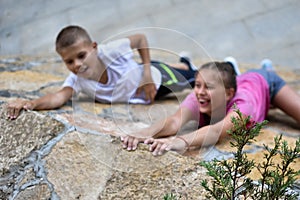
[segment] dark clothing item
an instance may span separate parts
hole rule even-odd
[[[164,63],[157,61],[151,61],[151,65],[155,67],[161,72],[162,78],[162,83],[160,87],[157,92],[155,99],[159,99],[164,96],[170,93],[174,92],[178,92],[188,88],[193,88],[195,83],[195,75],[196,71],[194,70],[189,66],[189,70],[185,70],[174,68]]]

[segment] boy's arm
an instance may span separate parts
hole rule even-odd
[[[173,150],[178,152],[182,152],[187,148],[193,146],[197,146],[197,147],[213,145],[222,139],[228,136],[227,130],[231,129],[233,125],[231,121],[232,117],[236,117],[238,115],[234,111],[230,111],[223,120],[215,124],[211,125],[205,126],[195,131],[188,134],[162,140],[156,139],[158,140],[152,139],[147,142],[152,143],[149,150],[153,152],[153,155],[161,155],[166,151]]]
[[[27,110],[44,110],[53,109],[57,108],[61,106],[72,97],[73,91],[73,89],[69,87],[65,87],[55,93],[49,94],[34,100],[30,100],[18,99],[12,102],[8,103],[7,108],[7,112],[8,118],[12,119],[16,119],[19,115],[22,109]]]
[[[152,78],[150,66],[150,62],[151,62],[148,44],[146,36],[143,34],[136,34],[128,37],[130,41],[131,48],[133,49],[137,49],[141,58],[142,62],[144,65],[144,69],[142,81],[139,88],[138,87],[137,93],[140,93],[143,89],[146,95],[146,100],[150,100],[152,104],[154,100],[156,93],[156,88]]]

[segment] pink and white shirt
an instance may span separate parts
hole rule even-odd
[[[235,96],[227,103],[226,108],[226,113],[234,109],[233,105],[236,104],[237,108],[246,116],[251,116],[251,119],[256,122],[262,122],[266,117],[269,109],[270,101],[269,87],[266,81],[263,76],[258,73],[253,72],[250,72],[237,76],[237,90]],[[196,97],[194,92],[193,92],[187,96],[180,106],[189,109],[192,113],[194,120],[199,120],[199,127],[209,125],[209,121],[207,119],[204,114],[199,112],[200,105]]]

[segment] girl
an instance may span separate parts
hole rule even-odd
[[[262,69],[251,70],[241,75],[237,76],[230,62],[213,62],[204,64],[196,75],[194,92],[188,95],[182,103],[176,113],[170,116],[165,120],[153,125],[139,133],[144,138],[139,138],[128,136],[122,139],[124,148],[128,150],[132,150],[136,149],[138,142],[144,141],[144,143],[150,144],[150,150],[155,155],[160,155],[167,151],[172,150],[180,152],[192,146],[200,146],[213,145],[223,138],[227,136],[227,130],[231,129],[233,125],[231,121],[232,117],[237,117],[237,113],[233,110],[235,104],[245,117],[250,116],[253,121],[260,122],[264,120],[269,110],[270,104],[280,109],[300,123],[300,96],[287,85],[272,69],[272,65],[270,60],[264,60],[262,63]],[[190,120],[199,120],[199,129],[191,133],[179,136],[175,136],[179,129]]]

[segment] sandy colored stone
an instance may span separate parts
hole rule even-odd
[[[108,118],[117,120],[128,121],[141,121],[145,123],[150,124],[160,120],[164,119],[172,114],[174,114],[179,107],[180,103],[176,96],[171,99],[163,100],[154,102],[154,103],[149,105],[131,104],[121,103],[123,104],[109,104],[111,103],[104,104],[96,102],[92,99],[82,95],[80,99],[76,99],[72,101],[72,106],[79,111],[89,112],[89,113],[100,116],[104,118]]]
[[[53,75],[62,77],[66,78],[70,73],[70,72],[67,68],[65,64],[61,61],[61,58],[57,55],[56,57],[50,58],[49,58],[44,62],[39,65],[34,67],[34,71],[41,72],[39,73],[53,74]]]
[[[64,129],[64,125],[48,116],[41,114],[37,112],[24,112],[15,120],[10,120],[6,118],[6,113],[3,103],[0,108],[0,149],[0,174],[2,174],[9,170],[10,166],[20,164],[21,160],[25,158],[33,149],[38,149],[45,144],[48,140],[52,138],[58,134]]]
[[[145,124],[140,122],[132,123],[125,122],[112,119],[105,119],[96,115],[94,115],[87,113],[74,113],[70,114],[62,114],[61,117],[70,124],[74,126],[77,130],[86,133],[84,132],[89,132],[98,134],[100,133],[117,136],[132,134],[133,133],[140,128],[142,128],[146,126]]]
[[[45,85],[49,82],[61,81],[64,80],[60,77],[48,74],[44,74],[32,71],[23,70],[25,71],[8,72],[4,72],[0,73],[0,87],[12,90],[16,90],[21,88],[23,90],[36,90]]]
[[[107,135],[106,137],[89,134],[82,134],[78,132],[71,132],[66,135],[53,149],[49,156],[46,157],[46,166],[48,174],[48,180],[54,185],[54,189],[60,198],[65,200],[70,199],[96,199],[101,190],[104,188],[106,181],[111,174],[110,164],[111,156],[109,145],[110,139]]]
[[[154,157],[148,150],[147,145],[140,145],[138,150],[131,152],[126,151],[122,147],[119,139],[105,135],[85,134],[77,132],[71,132],[64,137],[53,149],[50,155],[46,157],[48,176],[49,181],[53,184],[56,192],[62,199],[73,199],[77,198],[82,199],[139,199],[143,198],[150,199],[162,199],[165,194],[173,192],[182,196],[186,199],[201,199],[204,191],[199,182],[205,177],[205,170],[198,165],[198,161],[188,157],[183,157],[176,153],[171,152],[159,157]]]
[[[268,151],[264,150],[251,154],[247,154],[249,160],[255,160],[253,161],[257,164],[261,163],[260,164],[265,161],[264,156],[267,152]],[[262,177],[261,176],[258,170],[254,168],[250,174],[249,173],[249,177],[253,180],[257,180]],[[296,171],[299,170],[300,170],[300,158],[296,158],[294,163],[291,164],[290,167],[291,168]],[[281,162],[281,159],[279,155],[276,155],[273,160],[275,167],[278,163],[280,166]],[[275,170],[274,166],[272,169],[272,167],[268,170]],[[300,177],[300,176],[298,176],[297,178],[299,181]]]
[[[236,151],[236,147],[232,147],[230,143],[233,142],[233,139],[229,138],[227,139],[225,139],[215,145],[215,147],[219,150],[223,152],[227,152],[231,153]],[[244,150],[247,151],[252,151],[256,148],[252,146],[254,145],[245,145]]]
[[[280,136],[280,134],[275,132],[272,130],[268,129],[264,129],[255,139],[256,139],[255,145],[263,147],[264,144],[266,144],[270,146],[274,146],[274,138]],[[291,137],[284,135],[282,135],[282,140],[286,141],[289,147],[294,148],[295,146],[295,142],[297,141],[298,137]]]
[[[285,113],[278,109],[270,109],[267,118],[268,122],[267,127],[271,128],[270,129],[279,133],[287,134],[295,137],[300,135],[300,124],[298,124],[296,120],[295,120],[289,116],[288,117]]]
[[[48,82],[62,81],[62,79],[63,78],[52,75],[47,74],[43,74],[36,72],[24,70],[25,71],[9,72],[2,72],[0,75],[0,87],[12,90],[16,90],[22,88],[22,90],[36,90],[43,86]]]
[[[270,146],[274,145],[274,138],[280,136],[280,134],[271,129],[262,129],[260,133],[256,138],[255,136],[255,141],[251,144],[247,144],[244,148],[244,149],[246,152],[253,151],[259,147],[264,147],[264,144],[270,145]],[[224,140],[223,141],[216,144],[216,148],[220,150],[221,151],[228,152],[232,152],[236,151],[236,148],[231,146],[230,142],[234,141],[233,140],[229,138]],[[287,141],[288,145],[292,147],[296,146],[295,145],[295,143],[298,138],[296,137],[290,137],[286,135],[283,135],[281,139]]]
[[[61,88],[62,90],[62,84],[55,84],[57,85],[48,86],[40,89],[40,95],[42,96],[52,93],[54,93],[60,90]],[[34,98],[39,98],[37,97],[36,97]]]
[[[1,169],[4,174],[12,166],[19,166],[21,160],[33,150],[40,148],[51,138],[64,127],[61,123],[49,118],[49,114],[54,115],[68,126],[74,127],[76,131],[68,132],[54,147],[48,156],[42,159],[46,164],[49,181],[53,184],[55,192],[63,199],[163,199],[164,195],[171,192],[185,199],[204,199],[203,190],[200,186],[200,181],[206,177],[204,171],[198,164],[201,157],[209,152],[211,148],[202,148],[185,154],[196,158],[183,157],[173,152],[168,152],[167,156],[153,157],[145,145],[139,145],[139,149],[134,152],[128,152],[122,148],[118,138],[111,139],[108,135],[113,135],[117,136],[135,133],[138,130],[175,112],[180,102],[191,90],[172,96],[151,105],[99,104],[83,95],[79,95],[79,99],[74,99],[61,108],[56,110],[32,112],[25,112],[15,121],[7,121],[2,113],[0,119],[0,131],[12,131],[17,134],[0,134],[1,145],[0,149]],[[0,69],[0,100],[6,102],[16,97],[10,95],[11,90],[20,97],[37,98],[37,94],[47,94],[58,90],[69,72],[57,55],[39,57],[21,56],[9,58],[1,58]],[[273,137],[281,132],[285,133],[284,138],[292,146],[299,133],[297,126],[283,112],[271,111],[269,116],[271,120],[264,132],[258,139],[257,143],[245,148],[256,161],[261,163],[262,153],[260,147],[273,144]],[[44,183],[39,183],[20,192],[16,198],[20,199],[47,198],[51,192]],[[294,88],[299,90],[299,71],[286,71],[279,69],[278,73]],[[12,178],[3,183],[11,189],[4,192],[0,189],[0,198],[6,198],[13,189],[12,185],[16,183],[16,179]],[[228,141],[223,141],[212,148],[227,153],[233,151]],[[38,178],[34,171],[29,170],[18,184],[22,185]],[[195,129],[194,123],[183,128],[181,132],[186,133]],[[241,64],[241,71],[245,72],[248,64]],[[193,60],[198,65],[203,64],[206,60]],[[178,61],[178,56],[174,56],[166,61]],[[158,56],[165,58],[169,57],[158,52]],[[37,91],[38,93],[31,94],[27,91]],[[49,130],[56,130],[54,134]]]
[[[126,164],[129,169],[131,167],[137,170],[130,170],[126,171],[118,170],[114,171],[111,177],[108,181],[104,191],[100,194],[99,199],[162,199],[167,194],[173,193],[177,198],[184,199],[206,199],[205,196],[206,192],[199,182],[202,180],[207,179],[206,170],[202,168],[197,160],[189,157],[182,156],[174,152],[170,152],[158,157],[153,157],[148,150],[148,146],[144,145],[140,145],[138,150],[134,152],[121,151],[118,158],[123,161],[119,164],[123,163]]]
[[[290,82],[294,82],[296,80],[300,80],[300,72],[299,68],[298,70],[287,70],[279,69],[275,71],[287,82],[290,83]]]
[[[16,200],[46,200],[51,199],[51,195],[50,190],[47,184],[41,184],[39,185],[32,186],[28,188],[27,188],[23,191],[20,192],[15,199]]]

